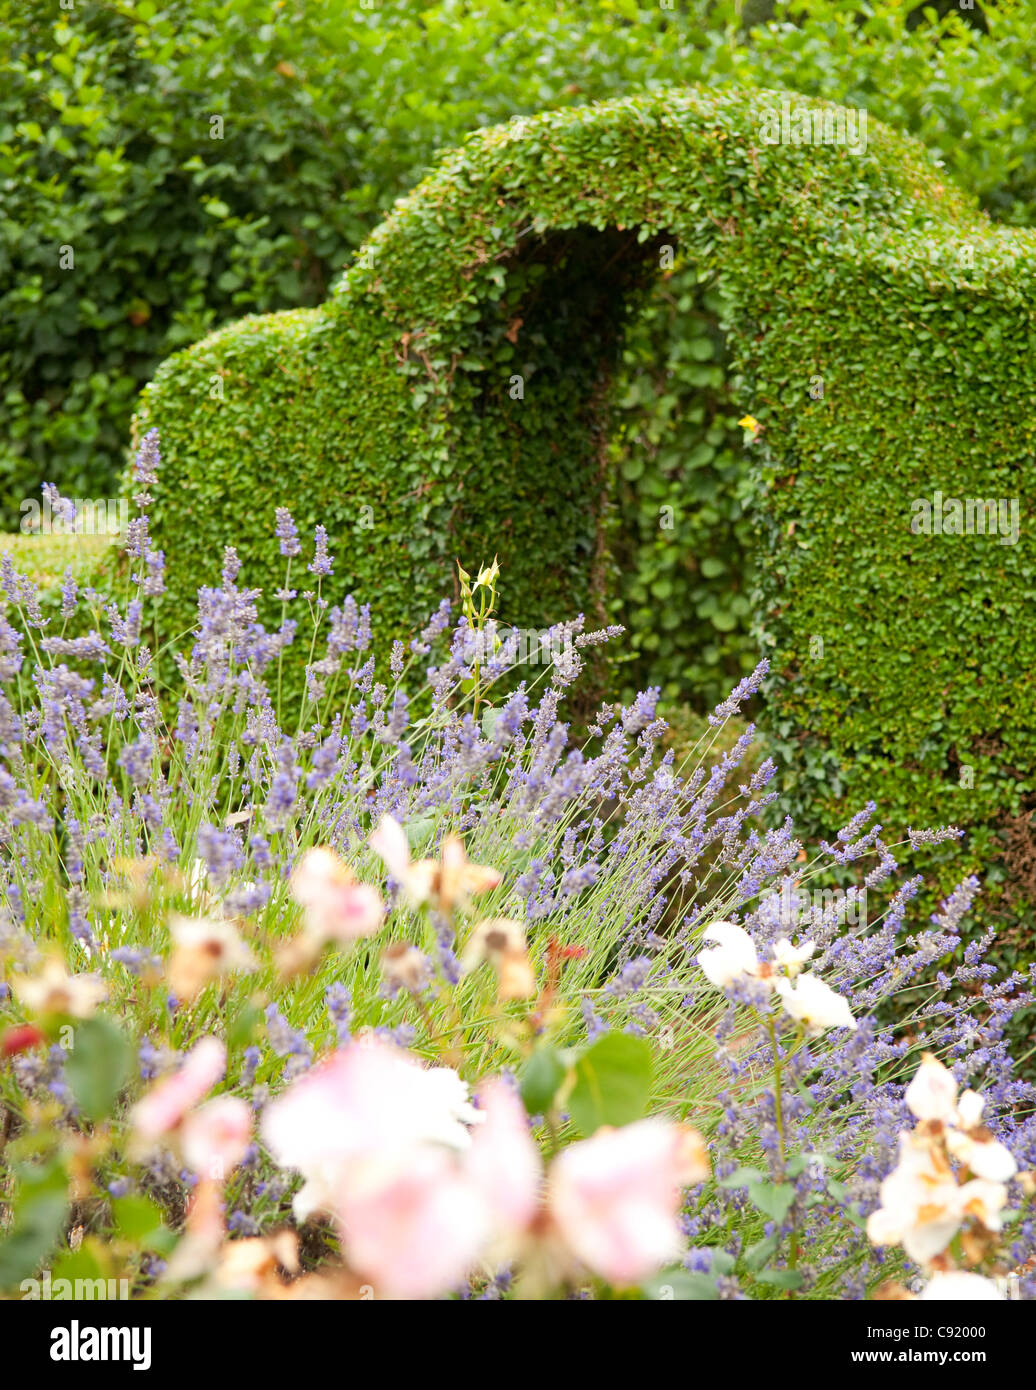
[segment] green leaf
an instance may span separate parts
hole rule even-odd
[[[775,1235],[766,1238],[755,1243],[744,1251],[742,1258],[747,1270],[754,1272],[762,1268],[776,1252],[780,1242],[780,1237]]]
[[[746,1187],[749,1183],[762,1181],[764,1176],[761,1170],[750,1167],[738,1167],[734,1172],[727,1176],[718,1180],[718,1185],[725,1188]]]
[[[405,824],[404,829],[409,846],[412,852],[418,850],[424,845],[434,826],[434,817],[416,817]]]
[[[808,1167],[810,1163],[816,1156],[812,1154],[794,1154],[787,1161],[784,1166],[785,1175],[791,1178],[795,1178],[801,1175]]]
[[[796,1270],[764,1270],[756,1276],[758,1282],[789,1290],[795,1290],[801,1287],[804,1281],[801,1273]]]
[[[231,1050],[245,1047],[251,1040],[263,1016],[261,1009],[247,999],[232,1016],[228,1025],[227,1038],[228,1046]]]
[[[67,1250],[52,1261],[52,1281],[54,1285],[61,1279],[75,1280],[80,1279],[92,1280],[109,1278],[111,1260],[109,1253],[102,1243],[95,1238],[87,1237],[79,1249],[74,1251]]]
[[[19,1172],[19,1187],[14,1206],[14,1219],[7,1237],[0,1243],[0,1287],[12,1285],[32,1275],[62,1237],[68,1205],[68,1178],[61,1161],[55,1160],[45,1167],[24,1167]]]
[[[109,1115],[119,1093],[129,1077],[131,1065],[131,1047],[122,1032],[106,1018],[98,1016],[76,1025],[72,1049],[65,1064],[66,1079],[83,1113],[90,1120],[98,1121]]]
[[[756,1207],[772,1220],[778,1223],[783,1222],[794,1200],[795,1190],[791,1184],[772,1184],[753,1181],[747,1184],[748,1195]]]
[[[576,1064],[577,1081],[569,1099],[569,1110],[574,1123],[585,1137],[603,1125],[622,1126],[644,1116],[650,1095],[653,1057],[651,1047],[645,1039],[614,1031],[605,1034],[586,1051]]]
[[[550,1044],[543,1044],[534,1051],[525,1063],[520,1074],[520,1093],[529,1115],[542,1115],[548,1111],[566,1073],[566,1068],[558,1051]]]
[[[165,1226],[161,1209],[149,1198],[138,1195],[131,1195],[126,1197],[115,1199],[112,1204],[113,1218],[117,1229],[123,1237],[145,1248],[165,1252],[177,1242],[174,1233]]]

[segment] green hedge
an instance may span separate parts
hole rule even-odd
[[[381,224],[335,294],[322,309],[243,320],[166,362],[144,395],[137,430],[158,426],[164,443],[164,502],[158,513],[181,600],[219,567],[219,542],[232,528],[253,580],[272,587],[282,568],[270,530],[273,507],[290,504],[302,525],[326,524],[338,557],[333,589],[375,599],[381,619],[413,625],[449,585],[452,557],[501,554],[512,621],[533,626],[607,604],[608,408],[625,318],[636,309],[671,244],[722,289],[728,342],[762,433],[752,446],[763,543],[760,613],[774,670],[771,723],[794,746],[800,779],[792,788],[812,823],[829,827],[846,805],[876,796],[888,825],[950,820],[976,827],[976,852],[1002,817],[1023,811],[1032,795],[1034,633],[1024,622],[1033,572],[1023,481],[1032,459],[1034,232],[996,229],[916,143],[871,121],[867,150],[765,144],[760,132],[782,97],[743,89],[689,89],[574,109],[474,135]],[[938,490],[948,497],[1022,498],[1020,541],[911,534],[912,503]],[[682,549],[679,488],[669,498],[678,522],[666,542]],[[973,786],[961,785],[960,765],[973,768]]]
[[[698,284],[694,266],[664,278],[626,338],[613,444],[619,474],[616,594],[612,612],[631,629],[627,694],[646,683],[659,683],[670,700],[682,696],[707,709],[756,658],[756,645],[750,634],[751,596],[759,579],[747,509],[752,490],[736,422],[745,412],[743,392],[717,328],[722,311],[713,288]],[[741,33],[729,22],[732,7],[720,3],[710,11],[708,28],[681,59],[678,81],[731,82],[782,88],[868,110],[871,117],[917,135],[996,219],[1023,226],[1036,222],[1036,72],[1030,60],[1032,7],[1017,0],[984,5],[987,35],[970,29],[980,11],[961,12],[955,4],[938,20],[929,6],[911,8],[897,0],[875,0],[864,10],[843,0],[801,0],[773,6],[775,21]],[[684,533],[687,543],[680,553],[660,542],[656,518],[662,495],[677,487],[685,500]]]
[[[618,93],[658,75],[674,76],[697,21],[684,10],[661,47],[659,14],[646,26],[619,21],[609,7],[584,17],[546,0],[427,3],[419,0],[212,0],[88,0],[70,9],[0,0],[0,377],[0,502],[8,515],[46,479],[91,497],[112,485],[120,470],[136,394],[164,357],[243,313],[320,303],[343,264],[398,196],[411,188],[436,155],[471,130],[525,110]],[[75,268],[62,264],[62,247],[72,247]]]
[[[1029,6],[1014,0],[985,5],[987,35],[968,27],[978,11],[937,19],[894,0],[872,0],[865,13],[841,0],[743,4],[738,0],[683,0],[671,10],[633,0],[439,0],[226,0],[92,0],[69,11],[0,0],[0,376],[0,505],[15,526],[20,502],[48,478],[72,496],[108,491],[121,465],[135,395],[165,356],[245,313],[318,304],[337,272],[399,195],[411,188],[437,155],[475,128],[530,113],[675,83],[745,81],[867,107],[873,117],[915,132],[998,218],[1020,224],[1033,220],[1036,160]],[[651,681],[701,707],[715,701],[756,657],[748,622],[756,569],[746,508],[751,498],[736,421],[746,409],[718,325],[717,293],[690,266],[660,281],[624,341],[611,443],[620,481],[615,513],[613,614],[630,628],[627,690]],[[680,552],[658,536],[657,509],[676,487],[684,503]],[[59,247],[75,246],[75,273],[59,269]],[[224,115],[223,140],[210,139],[212,114]],[[743,26],[772,9],[774,23]]]

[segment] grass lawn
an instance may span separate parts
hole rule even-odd
[[[60,583],[67,568],[71,568],[76,580],[86,580],[89,576],[98,574],[97,558],[116,543],[119,537],[110,535],[40,534],[0,533],[0,551],[9,553],[16,568],[45,589]]]

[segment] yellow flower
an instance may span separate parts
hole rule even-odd
[[[204,917],[192,918],[173,912],[168,920],[173,947],[167,970],[169,985],[174,996],[183,1001],[192,1001],[210,981],[230,972],[249,971],[257,968],[255,958],[241,939],[233,921]]]
[[[107,998],[107,987],[97,974],[81,974],[69,975],[60,957],[52,956],[45,961],[39,974],[33,977],[14,974],[10,981],[12,991],[27,1010],[38,1015],[62,1015],[86,1020],[93,1015],[98,1004]]]
[[[740,427],[750,430],[753,434],[757,434],[761,428],[758,421],[752,415],[746,415],[737,422]]]
[[[483,565],[480,569],[476,584],[484,587],[491,587],[499,575],[500,572],[497,558],[495,556],[491,566]]]
[[[489,961],[497,971],[499,995],[502,1000],[523,999],[533,997],[538,990],[535,974],[528,955],[524,928],[520,922],[506,918],[485,919],[476,926],[461,956],[461,966],[469,971],[483,961]]]

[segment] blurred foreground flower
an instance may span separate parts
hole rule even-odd
[[[397,942],[387,946],[380,956],[381,969],[387,991],[392,995],[401,990],[417,995],[425,989],[433,977],[434,967],[427,955],[409,943]]]
[[[300,1170],[308,1180],[294,1202],[300,1220],[318,1210],[333,1213],[341,1229],[346,1259],[354,1273],[370,1279],[379,1297],[430,1298],[456,1288],[482,1259],[526,1261],[538,1279],[554,1284],[588,1272],[621,1286],[634,1284],[680,1253],[681,1188],[707,1178],[709,1166],[702,1139],[694,1130],[655,1117],[569,1145],[553,1162],[545,1183],[541,1160],[520,1101],[504,1081],[492,1081],[481,1091],[479,1111],[469,1106],[465,1084],[449,1069],[422,1067],[407,1054],[376,1041],[352,1043],[297,1082],[264,1112],[261,1133],[279,1163]]]
[[[718,989],[726,989],[746,975],[757,979],[761,978],[761,967],[754,943],[748,932],[736,924],[721,921],[711,924],[703,934],[703,941],[715,941],[717,945],[701,952],[698,957],[698,964],[709,981]]]
[[[384,909],[380,894],[373,886],[358,882],[350,868],[330,848],[320,847],[304,851],[291,876],[291,895],[303,908],[303,930],[278,951],[278,964],[283,974],[293,974],[309,968],[317,960],[326,944],[333,942],[347,944],[374,933],[381,924]]]
[[[847,1001],[814,974],[810,972],[801,974],[794,983],[784,978],[775,981],[775,987],[786,1012],[804,1027],[808,1036],[816,1036],[830,1028],[844,1028],[855,1030],[857,1026]]]
[[[84,1019],[91,1017],[99,1004],[107,998],[108,991],[104,981],[94,974],[69,974],[60,958],[53,956],[46,960],[38,976],[11,975],[10,980],[13,993],[28,1010],[42,1016],[56,1015]]]
[[[186,1114],[181,1127],[180,1140],[182,1154],[190,1169],[200,1176],[220,1181],[244,1159],[250,1143],[252,1127],[252,1110],[242,1098],[219,1095]]]
[[[528,954],[524,928],[521,923],[509,918],[492,918],[481,921],[475,928],[460,958],[462,969],[472,970],[484,961],[490,963],[497,973],[499,998],[504,1001],[533,997],[537,992],[537,980]]]
[[[998,1183],[1006,1182],[1017,1173],[1017,1165],[1009,1150],[980,1123],[985,1101],[978,1092],[967,1088],[957,1101],[957,1084],[951,1072],[931,1054],[925,1054],[918,1072],[906,1091],[905,1102],[914,1115],[921,1121],[933,1122],[946,1126],[945,1143],[950,1154],[979,1178]]]
[[[805,964],[815,952],[815,942],[805,942],[796,947],[786,936],[775,941],[773,962],[760,962],[754,941],[745,929],[731,922],[721,921],[710,925],[703,934],[702,941],[713,941],[718,944],[699,953],[697,963],[712,984],[725,992],[747,978],[769,991],[776,991],[787,1014],[802,1026],[808,1036],[817,1036],[830,1028],[857,1028],[847,1001],[811,972],[801,973]]]
[[[632,1285],[648,1277],[681,1252],[683,1242],[679,1222],[682,1189],[703,1182],[711,1173],[704,1142],[695,1130],[658,1118],[647,1118],[619,1129],[599,1131],[591,1138],[567,1147],[555,1160],[550,1169],[550,1210],[567,1245],[585,1266],[617,1286]]]
[[[917,1301],[1003,1301],[1003,1296],[993,1281],[977,1274],[965,1271],[956,1270],[934,1274]]]
[[[129,1120],[133,1133],[135,1148],[139,1152],[172,1135],[181,1125],[188,1113],[224,1075],[226,1064],[225,1046],[216,1038],[208,1036],[201,1039],[186,1056],[179,1070],[157,1083],[129,1112]]]
[[[243,943],[235,925],[229,920],[210,918],[193,918],[171,913],[169,925],[173,948],[167,971],[168,982],[173,995],[186,1002],[193,1000],[209,982],[227,973],[252,971],[256,966],[256,960],[250,949]]]
[[[501,881],[501,874],[493,867],[470,863],[462,841],[458,835],[447,835],[442,842],[439,858],[412,862],[406,834],[402,827],[392,816],[384,815],[369,839],[370,845],[383,861],[390,874],[401,886],[412,906],[420,906],[428,902],[447,915],[466,903],[472,897],[495,888]]]
[[[451,1068],[424,1068],[408,1054],[391,1045],[367,1036],[337,1051],[301,1078],[264,1110],[261,1129],[264,1140],[280,1165],[300,1171],[307,1180],[293,1202],[300,1221],[318,1211],[333,1212],[339,1199],[343,1177],[352,1172],[373,1174],[410,1158],[421,1145],[432,1144],[458,1149],[471,1144],[467,1124],[478,1123],[481,1116],[470,1104],[467,1086]]]
[[[46,1041],[46,1035],[37,1027],[25,1024],[16,1026],[6,1029],[0,1038],[0,1057],[7,1058],[33,1048]]]
[[[931,1054],[925,1054],[918,1072],[905,1093],[905,1103],[919,1121],[913,1132],[901,1132],[898,1164],[880,1185],[880,1206],[868,1217],[867,1234],[875,1245],[899,1244],[921,1266],[932,1265],[966,1223],[973,1222],[977,1233],[963,1245],[977,1260],[986,1254],[992,1236],[1001,1231],[1008,1192],[1004,1182],[1016,1172],[1016,1163],[1007,1148],[976,1126],[983,1099],[975,1092],[967,1090],[957,1103],[957,1086],[951,1072]],[[1000,1181],[982,1175],[965,1180],[953,1169],[952,1157],[964,1162],[966,1171],[998,1174]],[[962,1124],[973,1126],[969,1130],[955,1128]]]

